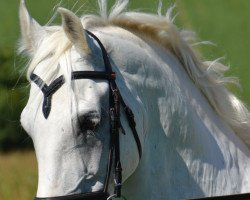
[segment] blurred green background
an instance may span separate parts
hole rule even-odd
[[[21,111],[27,100],[29,87],[24,75],[23,67],[27,60],[17,55],[16,50],[19,34],[18,12],[19,0],[0,0],[0,106],[0,200],[7,200],[17,199],[22,200],[32,199],[36,190],[37,178],[36,163],[33,151],[26,150],[32,148],[32,142],[22,129],[20,125],[19,118]],[[231,70],[227,75],[239,76],[242,87],[242,91],[236,90],[237,95],[244,100],[247,105],[250,105],[250,82],[249,80],[250,70],[248,66],[250,55],[249,51],[250,47],[250,0],[163,0],[163,11],[176,2],[177,7],[174,14],[177,14],[176,23],[178,27],[195,31],[199,39],[213,42],[216,46],[204,46],[200,48],[204,58],[211,59],[215,59],[219,57],[224,57],[224,63],[231,66]],[[96,0],[44,0],[40,1],[32,0],[27,0],[27,5],[32,16],[41,24],[45,24],[50,20],[59,4],[76,12],[80,15],[84,13],[92,13],[96,11],[97,4]],[[130,9],[156,13],[158,5],[158,0],[130,0]],[[57,16],[54,23],[60,22]],[[23,151],[12,151],[21,149]]]

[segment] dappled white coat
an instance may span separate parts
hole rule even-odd
[[[241,102],[222,85],[233,80],[222,77],[221,73],[226,67],[218,63],[202,63],[195,55],[185,40],[190,35],[186,32],[179,33],[169,18],[141,13],[121,13],[128,1],[119,1],[108,18],[105,11],[106,1],[100,1],[102,18],[94,16],[85,16],[80,20],[72,13],[64,9],[59,10],[63,19],[63,27],[42,27],[30,18],[22,0],[20,12],[23,38],[21,49],[28,51],[32,58],[28,71],[28,77],[33,71],[49,83],[57,76],[64,74],[67,82],[53,97],[52,104],[52,110],[48,120],[44,120],[41,110],[42,95],[37,86],[32,82],[29,102],[22,114],[21,120],[22,124],[34,141],[39,166],[39,182],[37,196],[42,197],[64,195],[89,191],[97,191],[102,187],[106,171],[108,144],[108,117],[102,119],[100,129],[102,136],[92,138],[86,142],[85,147],[76,145],[82,137],[76,134],[74,126],[75,115],[82,114],[94,109],[101,113],[101,109],[107,110],[107,99],[108,87],[106,82],[95,82],[91,80],[82,80],[73,84],[70,79],[71,71],[80,70],[104,70],[101,54],[97,44],[92,38],[83,33],[82,26],[92,31],[103,43],[109,54],[112,66],[117,73],[117,84],[124,99],[134,112],[138,131],[143,148],[143,158],[139,161],[135,142],[122,114],[122,123],[126,129],[127,135],[121,135],[121,152],[124,178],[123,195],[130,200],[170,199],[174,200],[199,197],[250,192],[250,153],[246,144],[249,144],[249,113]],[[89,54],[92,59],[88,59]]]

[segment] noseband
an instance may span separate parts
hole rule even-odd
[[[140,140],[138,134],[136,130],[136,125],[133,113],[131,109],[127,106],[122,97],[115,81],[116,79],[116,73],[112,69],[108,56],[107,52],[104,47],[100,40],[92,33],[86,30],[89,35],[96,40],[99,45],[101,49],[104,62],[105,66],[105,71],[76,71],[72,72],[71,78],[72,80],[85,79],[96,79],[107,80],[109,85],[109,98],[110,130],[110,142],[108,160],[108,164],[106,178],[104,187],[102,191],[86,193],[65,196],[42,198],[37,197],[33,200],[103,200],[122,197],[121,193],[122,183],[122,169],[120,159],[120,141],[119,139],[120,129],[124,130],[121,125],[120,116],[120,107],[122,106],[124,110],[128,123],[132,131],[137,146],[139,157],[140,159],[142,154],[142,150]],[[47,119],[50,113],[52,96],[65,82],[64,76],[61,76],[52,82],[49,86],[38,76],[32,73],[30,79],[40,88],[44,95],[44,97],[42,109],[44,117]],[[114,194],[110,195],[108,192],[108,186],[110,181],[111,171],[115,172],[114,173]]]

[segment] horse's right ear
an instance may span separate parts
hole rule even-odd
[[[31,55],[33,54],[37,47],[37,43],[39,38],[39,35],[41,35],[43,31],[43,27],[41,26],[30,16],[26,7],[25,0],[21,0],[20,3],[19,12],[19,16],[21,32],[21,38],[20,51],[25,51],[29,53]]]
[[[90,53],[90,49],[88,43],[86,35],[86,32],[83,27],[80,19],[72,12],[64,8],[58,8],[58,12],[61,14],[62,18],[62,26],[64,30],[64,31],[68,38],[76,48],[77,49],[79,53]]]

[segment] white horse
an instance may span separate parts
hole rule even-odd
[[[107,176],[108,157],[110,145],[110,131],[109,104],[110,92],[108,80],[84,79],[72,80],[72,71],[104,71],[103,53],[97,40],[85,31],[88,30],[95,34],[107,51],[113,69],[116,73],[116,83],[124,101],[131,109],[135,116],[136,128],[142,147],[142,156],[139,160],[138,147],[123,111],[121,111],[121,123],[127,135],[120,134],[120,149],[123,181],[122,195],[131,200],[168,199],[172,200],[234,194],[250,192],[250,120],[249,113],[244,104],[225,87],[229,83],[236,83],[235,79],[222,76],[228,68],[217,62],[202,62],[191,47],[190,39],[194,38],[190,32],[178,30],[170,18],[171,8],[166,16],[162,16],[159,9],[158,15],[135,12],[124,12],[129,0],[118,0],[107,15],[107,0],[99,0],[100,16],[86,15],[80,18],[70,11],[62,8],[58,9],[63,21],[62,26],[40,26],[28,13],[24,0],[21,0],[20,9],[21,37],[20,50],[27,53],[30,58],[27,75],[31,85],[29,100],[21,115],[21,124],[33,140],[38,162],[39,178],[37,193],[38,198],[63,196],[67,199],[73,199],[79,194],[89,194],[103,190]],[[112,172],[108,186],[108,193],[112,196],[114,185]],[[45,92],[54,87],[51,97],[46,97]]]

